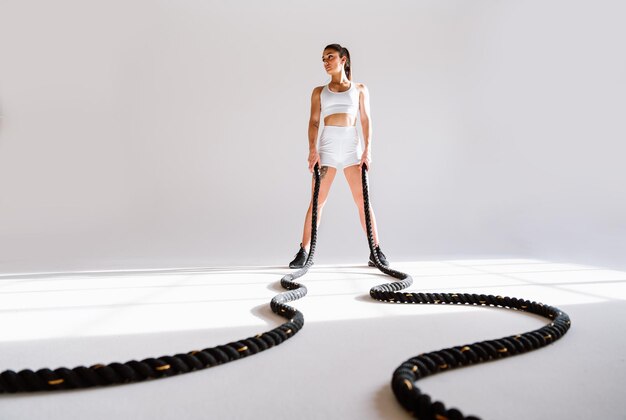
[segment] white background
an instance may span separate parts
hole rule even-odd
[[[4,273],[259,264],[286,265],[298,249],[310,193],[307,128],[312,89],[329,81],[320,61],[324,46],[337,41],[350,49],[355,81],[365,83],[370,90],[373,134],[370,189],[383,249],[392,262],[460,256],[525,256],[626,268],[625,139],[626,95],[623,16],[626,8],[620,1],[396,1],[388,2],[188,1],[0,1],[0,271]],[[320,263],[365,262],[370,251],[344,176],[338,173],[321,221],[316,259]]]
[[[370,90],[373,131],[370,188],[383,249],[394,267],[415,277],[411,291],[492,293],[527,298],[558,306],[572,316],[572,329],[560,341],[537,352],[419,381],[427,394],[484,419],[618,418],[624,411],[622,392],[626,383],[623,336],[626,293],[625,272],[606,268],[626,269],[626,144],[626,69],[623,1],[393,1],[389,2],[197,1],[0,1],[0,370],[85,365],[154,357],[227,343],[274,327],[280,322],[267,305],[299,244],[310,191],[307,127],[312,89],[329,81],[320,61],[324,45],[337,42],[350,48],[355,81],[365,83]],[[397,404],[388,383],[399,363],[421,352],[537,329],[546,321],[505,310],[431,305],[395,305],[373,302],[366,291],[391,279],[365,265],[369,251],[346,181],[339,172],[322,216],[315,265],[303,280],[310,293],[294,305],[303,311],[307,324],[297,337],[271,351],[223,366],[157,381],[101,389],[1,396],[0,417],[73,419],[204,418],[406,419],[410,416]],[[185,269],[95,274],[66,271],[179,268]]]

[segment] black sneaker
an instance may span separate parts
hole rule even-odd
[[[289,267],[292,268],[300,268],[304,267],[305,264],[308,257],[308,254],[306,250],[302,247],[302,243],[300,243],[300,248],[298,252],[295,256],[294,260],[289,263]]]
[[[379,246],[375,246],[375,250],[377,253],[378,258],[381,264],[386,267],[389,267],[389,263],[386,258],[386,257],[381,250]],[[371,267],[375,267],[374,258],[372,253],[370,251],[370,254],[368,264]]]

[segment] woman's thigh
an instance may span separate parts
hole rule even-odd
[[[326,201],[329,191],[336,174],[337,170],[336,168],[329,166],[321,166],[320,171],[320,186],[318,198],[318,204]],[[313,200],[313,194],[315,190],[315,175],[314,173],[312,178],[311,195],[311,204]]]
[[[344,174],[348,183],[354,200],[356,204],[363,205],[363,191],[362,186],[361,171],[358,164],[350,166],[344,168]]]

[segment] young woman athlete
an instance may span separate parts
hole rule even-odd
[[[319,163],[321,178],[318,199],[317,226],[319,226],[322,210],[338,168],[342,168],[349,185],[355,203],[358,208],[362,227],[367,237],[361,177],[361,168],[364,163],[368,170],[371,168],[371,139],[372,131],[368,88],[362,83],[352,82],[351,62],[348,49],[338,44],[329,44],[323,51],[322,59],[326,73],[332,77],[328,85],[314,87],[311,98],[311,111],[308,130],[309,144],[308,166],[311,174],[316,163]],[[313,198],[312,197],[305,218],[302,240],[300,248],[293,261],[289,264],[290,268],[301,268],[305,264],[310,246]],[[385,256],[380,249],[374,211],[370,205],[370,211],[375,249],[382,265],[389,266]],[[365,146],[361,146],[356,125],[359,110]],[[323,119],[324,125],[320,138],[319,154],[316,143],[320,119]],[[374,266],[372,253],[367,265]],[[315,179],[312,180],[312,192],[314,191]]]

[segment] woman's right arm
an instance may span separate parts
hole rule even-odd
[[[308,126],[309,148],[309,171],[312,172],[316,162],[319,163],[319,155],[317,151],[317,139],[320,122],[321,106],[320,97],[321,87],[315,87],[312,93],[310,117]]]

